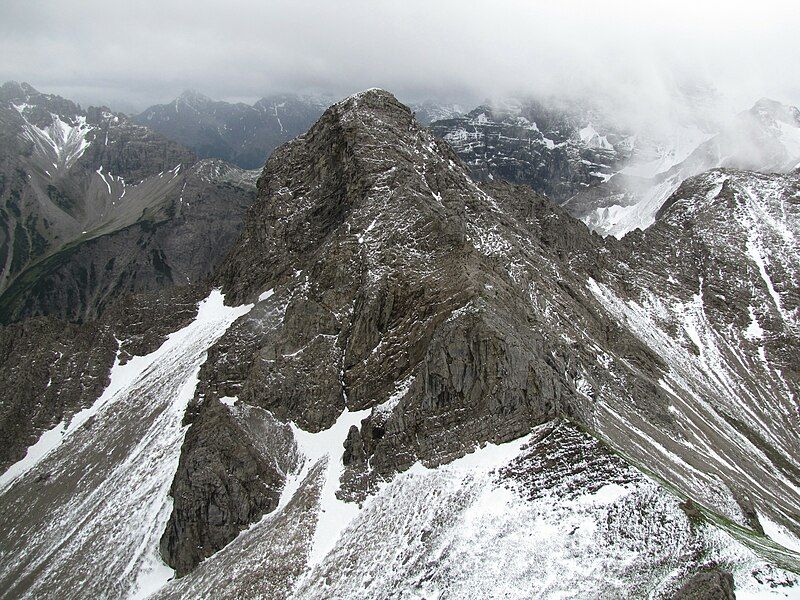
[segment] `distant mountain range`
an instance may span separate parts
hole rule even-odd
[[[249,172],[217,160],[200,161],[190,149],[103,107],[84,110],[67,99],[39,92],[27,84],[6,83],[0,89],[0,323],[34,315],[50,314],[76,321],[95,316],[123,293],[160,288],[178,283],[195,282],[209,273],[238,232],[245,210],[254,199],[257,172]]]
[[[216,101],[194,91],[186,91],[171,103],[152,106],[134,118],[134,122],[145,126],[191,149],[201,158],[219,158],[246,169],[262,168],[271,152],[281,144],[305,132],[320,116],[332,100],[322,97],[287,95],[279,95],[262,98],[253,105]]]
[[[582,106],[528,100],[499,106],[486,104],[462,116],[432,122],[431,130],[451,145],[470,168],[472,175],[482,181],[501,179],[526,185],[560,203],[573,215],[601,234],[620,237],[637,228],[644,228],[652,224],[659,209],[687,178],[713,168],[724,167],[752,170],[767,173],[784,173],[800,167],[800,110],[763,98],[750,109],[727,121],[722,117],[683,122],[657,134],[650,131],[637,131],[615,123],[612,115]]]
[[[213,100],[195,91],[187,91],[170,103],[151,107],[135,117],[134,121],[190,148],[201,158],[219,158],[246,169],[262,168],[271,153],[280,145],[307,131],[333,101],[332,97],[286,94],[269,96],[259,100],[252,105]],[[461,114],[461,107],[453,104],[448,105],[428,101],[410,106],[416,112],[418,120],[424,124]]]
[[[683,182],[694,175],[719,167],[755,171],[763,173],[787,173],[800,168],[800,112],[796,107],[784,105],[770,99],[761,99],[751,109],[742,112],[694,147],[683,160],[658,163],[654,165],[629,165],[593,189],[579,192],[564,204],[565,208],[600,233],[620,237],[637,228],[645,228],[654,223],[656,216],[670,196],[678,190]]]

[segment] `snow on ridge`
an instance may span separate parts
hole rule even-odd
[[[613,150],[613,146],[607,140],[606,136],[601,136],[591,124],[590,124],[578,131],[578,136],[583,145],[589,148],[597,148],[607,150]]]

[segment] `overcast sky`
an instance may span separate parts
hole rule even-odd
[[[189,87],[216,98],[249,99],[284,91],[326,91],[339,96],[372,86],[385,87],[407,101],[432,98],[470,102],[489,97],[530,93],[568,95],[590,94],[641,105],[663,102],[678,84],[708,83],[742,108],[762,96],[800,104],[800,1],[673,1],[668,2],[411,0],[299,0],[278,2],[266,0],[101,0],[0,0],[0,79],[27,81],[42,91],[55,92],[86,103],[106,103],[129,110],[168,100]]]

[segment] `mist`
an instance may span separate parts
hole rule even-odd
[[[84,104],[105,104],[130,113],[171,99],[185,89],[195,89],[215,98],[253,100],[266,94],[284,92],[323,92],[341,96],[372,86],[387,88],[405,101],[432,99],[473,105],[485,99],[531,95],[590,100],[614,107],[621,116],[636,120],[672,114],[685,89],[709,89],[727,110],[742,110],[764,95],[790,104],[800,104],[799,30],[800,12],[796,2],[596,2],[452,1],[274,1],[146,0],[128,3],[52,0],[4,0],[0,8],[0,80],[27,81],[39,89],[72,98]]]

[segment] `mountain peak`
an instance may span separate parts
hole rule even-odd
[[[800,110],[796,107],[791,105],[787,105],[773,99],[762,97],[753,106],[748,112],[763,119],[770,119],[798,126],[800,126]]]
[[[410,116],[412,111],[405,105],[400,102],[392,93],[380,88],[371,88],[354,94],[335,104],[333,108],[337,109],[343,114],[353,111],[362,112],[384,111],[395,112],[399,116],[402,114]]]
[[[176,102],[181,102],[192,105],[203,103],[203,104],[213,102],[212,99],[197,91],[192,89],[187,89],[181,93],[176,100]]]
[[[26,82],[8,81],[0,85],[0,99],[6,100],[19,99],[25,99],[32,95],[37,95],[40,93],[32,86]]]

